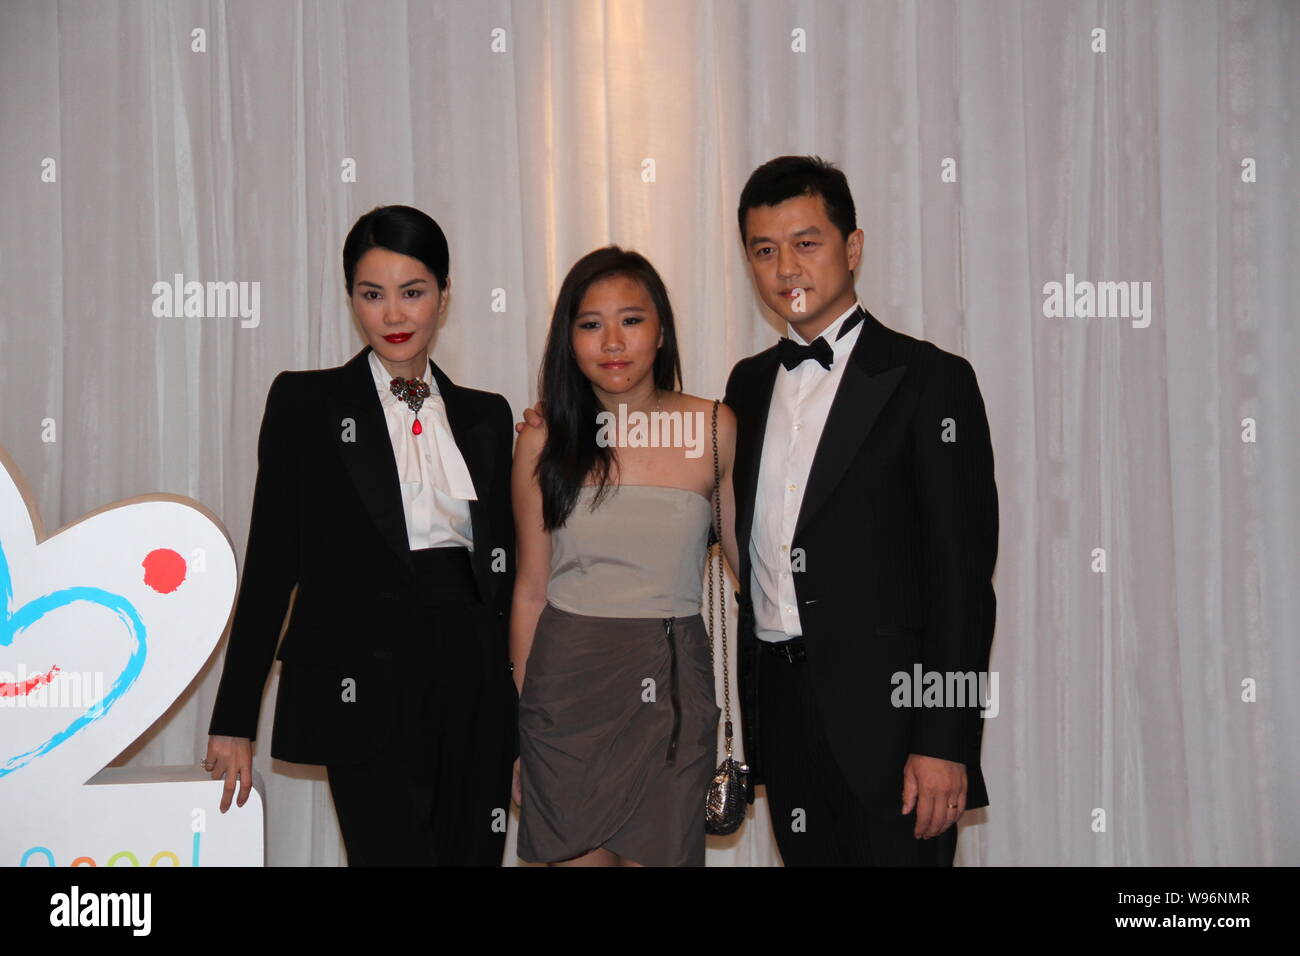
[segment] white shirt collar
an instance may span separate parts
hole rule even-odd
[[[859,299],[825,329],[819,335],[831,345],[835,359],[841,358],[847,351],[851,350],[856,340],[856,336],[861,326],[861,322],[851,331],[841,339],[836,340],[840,329],[849,316],[862,306]],[[795,342],[805,345],[811,344],[801,337],[793,326],[788,324],[788,334]]]

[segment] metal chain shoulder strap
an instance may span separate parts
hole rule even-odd
[[[709,616],[709,644],[711,671],[714,663],[714,613],[715,591],[723,599],[721,637],[726,756],[714,773],[705,798],[705,830],[707,834],[728,835],[740,828],[746,816],[749,790],[749,766],[737,762],[733,756],[733,726],[731,717],[728,648],[726,636],[726,618],[725,593],[722,589],[724,574],[722,563],[721,485],[717,437],[717,420],[718,400],[714,400],[713,409],[714,503],[715,532],[718,550],[717,561],[709,561],[708,590]],[[715,573],[718,581],[715,589]]]
[[[721,491],[717,431],[717,415],[719,400],[714,399],[712,413],[712,434],[714,477],[714,530],[717,540],[717,550],[716,561],[710,561],[708,580],[709,630],[710,640],[709,646],[711,669],[714,665],[714,639],[717,632],[714,622],[715,608],[715,577],[718,581],[717,592],[725,598],[725,593],[722,589],[722,581],[725,575],[722,566],[722,529],[720,509]],[[724,606],[721,616],[721,642],[726,754],[729,759],[733,754],[733,728],[730,709],[729,664],[726,631],[726,611]]]

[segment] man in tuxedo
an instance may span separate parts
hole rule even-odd
[[[734,366],[724,398],[739,419],[734,476],[741,622],[738,657],[743,738],[752,784],[765,784],[778,846],[786,865],[952,865],[960,813],[989,803],[979,763],[982,726],[977,695],[960,693],[986,674],[996,611],[992,584],[998,536],[997,502],[989,428],[973,369],[965,359],[883,326],[857,300],[852,279],[864,245],[844,173],[815,157],[780,157],[756,169],[743,189],[738,210],[740,232],[759,297],[788,324],[790,337]],[[934,674],[945,692],[921,696],[918,678],[933,690]]]

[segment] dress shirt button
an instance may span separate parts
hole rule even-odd
[[[796,422],[793,427],[794,427],[794,430],[800,430],[801,428],[801,423]]]
[[[783,544],[780,549],[784,552],[789,550],[789,546]]]
[[[785,609],[787,613],[793,613],[793,609],[792,607],[787,605]]]
[[[794,483],[790,483],[787,490],[792,492],[796,490],[796,486]]]

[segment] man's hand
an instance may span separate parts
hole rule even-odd
[[[542,415],[542,409],[543,403],[539,400],[533,407],[525,408],[524,413],[524,421],[516,423],[515,428],[517,434],[522,434],[524,427],[528,426],[535,427],[541,427],[544,421]]]
[[[965,764],[918,754],[910,754],[904,768],[902,814],[907,815],[915,805],[917,811],[914,836],[919,839],[928,839],[939,835],[955,823],[964,810],[967,797],[967,778]]]

